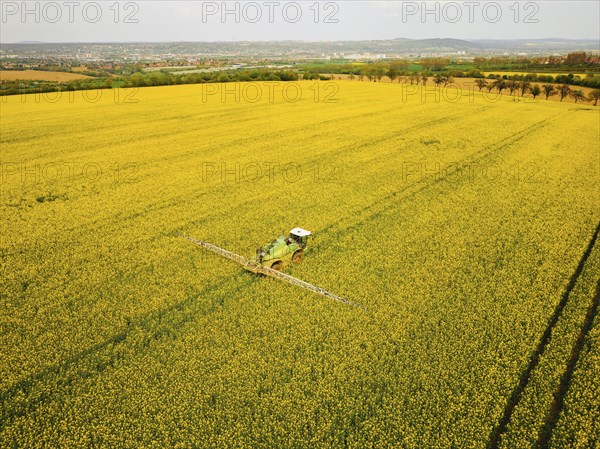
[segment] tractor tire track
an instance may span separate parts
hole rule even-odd
[[[359,112],[352,115],[332,118],[324,121],[307,123],[301,126],[263,133],[253,137],[257,141],[272,141],[281,136],[298,136],[297,140],[302,140],[310,130],[316,127],[323,128],[323,125],[333,126],[337,124],[346,124],[354,120],[361,121],[367,118],[380,117],[385,113],[394,112],[392,105],[387,105],[386,107],[370,113]],[[479,113],[492,108],[489,104],[472,111],[464,112],[418,123],[371,140],[367,140],[357,146],[355,142],[324,154],[328,156],[342,154],[346,154],[354,149],[363,147],[390,140],[412,130],[421,129],[428,126],[446,122]],[[163,161],[173,162],[185,159],[191,156],[209,155],[214,158],[214,155],[226,148],[244,148],[248,141],[248,136],[230,140],[225,143],[214,144],[199,151],[197,149],[161,158],[157,161]],[[327,135],[331,132],[325,127],[324,130],[316,135]],[[239,155],[249,152],[245,148]]]
[[[184,299],[165,308],[146,314],[111,337],[65,359],[56,365],[48,367],[19,381],[0,393],[0,431],[18,418],[34,412],[43,404],[73,389],[80,379],[88,379],[99,375],[108,368],[113,368],[122,363],[123,359],[116,348],[129,343],[126,339],[140,330],[147,337],[141,342],[132,342],[133,346],[140,346],[140,351],[165,335],[175,340],[183,336],[182,326],[195,319],[194,311],[207,315],[223,306],[222,295],[209,303],[202,303],[198,301],[212,292],[232,282],[231,277],[227,276],[203,289],[189,294]],[[108,360],[98,358],[105,350],[108,354]],[[253,278],[242,279],[244,284],[252,283]],[[236,277],[243,278],[245,272]],[[20,402],[18,397],[25,397]]]
[[[537,444],[537,449],[549,449],[553,431],[559,419],[564,406],[564,402],[570,387],[572,378],[576,368],[587,337],[593,326],[594,320],[598,312],[600,305],[600,281],[598,281],[592,303],[588,309],[584,322],[577,339],[574,344],[571,353],[567,366],[561,378],[561,381],[557,390],[553,395],[554,400],[546,417],[545,423],[540,432]]]
[[[354,143],[324,154],[325,157],[348,153],[354,149],[361,148],[392,140],[402,134],[418,129],[458,119],[485,111],[490,109],[490,106],[485,106],[475,110],[423,122],[398,130],[375,139],[362,142],[358,146]],[[170,156],[159,159],[173,162],[190,156],[211,155],[227,146],[237,146],[247,143],[247,136],[231,140],[224,145],[220,144],[211,146],[200,151],[195,150],[183,153],[176,156]],[[189,192],[172,197],[168,203],[158,200],[143,212],[159,212],[168,208],[182,203],[190,197]],[[79,225],[62,228],[70,232],[78,230],[86,233],[101,225],[114,222],[114,217],[104,217]],[[357,114],[350,117],[335,118],[320,122],[317,124],[334,124],[340,122],[345,122],[352,119],[361,119],[371,116],[380,116],[382,112],[389,111],[389,107],[378,111],[366,114]],[[271,140],[280,135],[285,134],[286,130],[264,133],[258,136],[261,140]],[[292,130],[296,133],[302,134],[313,127],[318,123],[310,123]],[[9,255],[31,249],[25,244],[12,247]],[[141,216],[140,212],[135,212],[119,217],[124,221]],[[146,179],[151,179],[155,177],[154,172],[135,179],[140,182]],[[241,203],[242,206],[251,204],[256,200],[251,199]],[[226,207],[228,212],[237,209],[239,205]],[[205,196],[207,192],[201,191],[195,195]],[[322,133],[327,134],[328,130]],[[313,160],[318,162],[318,158]]]
[[[502,437],[506,431],[514,410],[520,401],[523,393],[529,382],[532,373],[537,366],[550,340],[552,332],[569,300],[569,296],[584,268],[585,264],[591,253],[600,232],[600,224],[599,222],[591,239],[567,285],[559,302],[556,307],[540,340],[536,348],[532,354],[528,365],[521,374],[519,381],[509,398],[502,416],[497,425],[491,432],[487,446],[487,449],[499,449]],[[555,424],[553,416],[549,416],[546,423]],[[549,435],[546,441],[543,433],[540,437],[540,442],[549,442]],[[597,303],[595,309],[593,304],[588,314],[597,312]],[[568,368],[563,380],[570,380],[569,370]],[[587,333],[585,329],[588,324],[586,319],[586,325],[582,331],[584,338]],[[578,352],[570,358],[578,357],[581,347]],[[577,350],[579,338],[573,350]],[[561,399],[557,405],[562,405]],[[568,383],[567,386],[561,388],[568,388]]]
[[[468,166],[486,159],[488,157],[518,142],[532,133],[547,126],[567,112],[562,112],[558,114],[531,125],[513,134],[498,144],[486,147],[466,158],[452,170],[446,172],[444,176],[430,180],[420,181],[416,183],[399,190],[391,192],[380,199],[373,202],[352,214],[353,217],[362,213],[367,213],[367,216],[346,228],[341,228],[333,234],[337,235],[356,228],[365,222],[373,220],[383,213],[388,210],[387,203],[392,199],[399,198],[403,200],[410,198],[425,190],[445,181]],[[339,226],[348,219],[344,217],[324,227],[320,233]],[[375,210],[380,205],[384,206],[380,210]]]

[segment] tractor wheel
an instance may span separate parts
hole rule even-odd
[[[271,265],[271,269],[278,271],[282,271],[283,267],[283,263],[280,261],[276,261]]]
[[[302,262],[304,253],[302,249],[300,249],[295,252],[294,253],[292,257],[292,261],[297,264],[301,263]]]

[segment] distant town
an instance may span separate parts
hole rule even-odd
[[[542,81],[596,88],[600,86],[600,54],[597,41],[560,39],[467,41],[459,39],[399,39],[388,40],[351,41],[193,42],[54,43],[30,42],[3,44],[0,50],[0,95],[67,90],[108,89],[116,87],[137,87],[176,84],[262,80],[331,79],[336,76],[363,77],[377,81],[396,74],[410,80],[410,76],[457,78],[489,78],[498,75],[495,71],[515,71],[530,74],[529,81],[536,81],[539,75],[546,76]],[[520,75],[499,73],[499,77]]]
[[[160,64],[176,62],[182,64],[194,65],[211,59],[222,60],[226,59],[252,61],[300,61],[308,59],[325,60],[369,60],[403,58],[444,57],[456,57],[471,58],[490,55],[521,56],[560,55],[575,51],[598,52],[598,42],[591,40],[542,39],[529,41],[523,40],[500,40],[468,41],[457,39],[395,39],[391,40],[314,42],[305,41],[240,42],[191,42],[135,43],[52,43],[30,42],[10,44],[3,44],[0,50],[0,60],[5,65],[16,60],[74,61],[94,63],[133,63]]]

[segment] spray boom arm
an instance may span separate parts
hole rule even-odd
[[[255,273],[259,273],[269,276],[314,292],[320,295],[336,301],[344,303],[348,305],[366,310],[365,307],[342,298],[326,290],[276,270],[262,265],[230,251],[220,248],[215,245],[199,240],[194,239],[188,236],[183,235],[181,236],[194,244],[200,246],[235,262],[241,265],[246,269]]]

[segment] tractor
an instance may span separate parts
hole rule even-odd
[[[192,243],[240,264],[247,270],[257,274],[261,274],[272,277],[314,292],[318,294],[343,303],[366,310],[364,307],[337,296],[326,290],[281,272],[285,266],[291,263],[298,263],[302,261],[308,240],[312,233],[300,228],[295,228],[290,231],[289,237],[281,236],[269,244],[259,247],[255,256],[250,259],[207,242],[195,239],[189,236],[181,235]]]
[[[272,269],[277,271],[281,271],[291,263],[299,264],[302,261],[307,244],[308,239],[312,234],[311,232],[300,228],[293,228],[287,238],[283,235],[274,240],[269,244],[260,247],[256,250],[256,254],[251,261]]]

